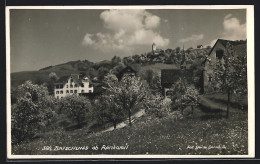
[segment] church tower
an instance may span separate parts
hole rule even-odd
[[[152,45],[152,49],[153,55],[155,53],[156,49],[156,44],[154,42]]]

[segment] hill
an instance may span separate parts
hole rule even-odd
[[[64,76],[73,73],[84,73],[93,77],[97,77],[100,71],[103,75],[107,72],[112,69],[117,65],[121,63],[121,65],[135,64],[139,64],[142,66],[140,71],[140,73],[144,73],[146,70],[150,69],[160,75],[161,69],[175,69],[179,67],[177,63],[180,63],[180,60],[182,60],[182,53],[174,50],[169,53],[163,51],[159,54],[154,55],[150,53],[146,54],[130,56],[129,57],[125,57],[121,60],[119,57],[115,57],[110,60],[106,60],[95,63],[85,60],[81,61],[81,60],[67,62],[67,63],[60,64],[53,66],[49,66],[41,69],[37,71],[27,71],[11,73],[11,84],[12,88],[16,88],[19,85],[23,84],[26,80],[30,80],[37,84],[40,84],[49,80],[48,76],[50,72],[55,72],[58,77]],[[190,64],[197,59],[199,60],[203,60],[205,56],[209,51],[211,49],[189,49],[185,51],[187,64]],[[122,67],[118,67],[119,69]]]
[[[37,71],[27,71],[17,72],[11,73],[11,84],[12,88],[14,88],[24,83],[25,81],[30,80],[34,82],[35,83],[40,84],[44,82],[48,82],[49,80],[49,76],[48,78],[49,73],[54,72],[56,73],[58,77],[64,76],[69,74],[85,72],[92,67],[93,67],[94,63],[86,60],[82,61],[78,60],[79,61],[72,61],[65,63],[53,66],[49,66],[41,69]],[[93,70],[94,73],[97,71]]]
[[[12,88],[15,88],[20,85],[24,83],[25,81],[30,80],[34,82],[35,83],[40,84],[44,82],[48,82],[49,80],[49,76],[48,78],[49,73],[54,72],[56,73],[58,77],[64,76],[67,75],[74,73],[85,73],[89,71],[91,69],[92,74],[97,75],[98,71],[98,68],[103,67],[107,68],[112,69],[110,65],[110,61],[104,61],[96,63],[89,62],[83,61],[72,61],[70,62],[53,66],[48,66],[50,67],[43,68],[37,71],[26,71],[11,73],[11,84]],[[162,69],[175,69],[178,67],[177,66],[173,64],[155,63],[156,64],[151,64],[141,65],[140,73],[141,72],[142,73],[150,69],[159,74],[160,75],[161,68]]]

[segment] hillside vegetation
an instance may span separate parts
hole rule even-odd
[[[159,154],[178,155],[208,155],[217,154],[222,155],[243,154],[247,154],[247,142],[248,138],[247,131],[247,111],[237,110],[231,110],[231,116],[228,120],[220,116],[209,115],[201,113],[199,109],[195,109],[193,115],[186,115],[190,112],[187,108],[185,118],[179,118],[177,115],[173,114],[161,119],[146,116],[134,123],[132,127],[127,126],[127,127],[102,134],[98,136],[93,135],[89,138],[90,133],[87,128],[84,128],[73,131],[65,131],[61,129],[45,134],[42,138],[36,139],[29,143],[23,143],[13,147],[13,154],[35,154],[39,155],[46,154],[80,154],[84,155],[101,154],[107,154],[142,155],[146,154],[155,155]],[[56,146],[61,147],[84,146],[88,146],[89,150],[80,150],[68,151],[64,150],[54,151]],[[128,146],[128,148],[124,150],[112,150],[101,148],[104,147],[115,146]],[[43,151],[44,146],[51,146],[53,151]],[[98,150],[92,150],[93,146],[98,146]]]

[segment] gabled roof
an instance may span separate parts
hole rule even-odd
[[[66,81],[71,78],[70,77],[72,78],[74,83],[79,85],[83,83],[81,81],[82,79],[79,74],[73,74],[69,75],[60,77],[56,83],[62,84],[61,83],[63,84],[68,82]]]
[[[68,80],[70,76],[69,75],[67,76],[63,76],[58,79],[56,83],[63,83],[67,81]]]
[[[126,72],[127,73],[131,72],[136,74],[139,70],[140,68],[140,64],[139,66],[137,65],[131,65],[127,66],[120,71],[117,75],[118,79],[120,80],[123,76]]]
[[[208,55],[209,56],[210,55],[217,44],[219,42],[225,47],[226,47],[228,42],[232,45],[235,46],[243,44],[246,44],[246,41],[232,41],[230,40],[218,39],[212,48]]]
[[[247,41],[239,40],[241,41],[235,41],[220,39],[218,39],[210,51],[208,55],[209,56],[211,54],[218,42],[220,43],[225,47],[226,47],[228,42],[232,45],[233,45],[234,50],[238,52],[240,48],[236,48],[238,47],[242,46],[240,45],[246,46]],[[206,60],[207,62],[207,57],[202,63],[203,64],[205,64]]]

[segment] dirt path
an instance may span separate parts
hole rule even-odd
[[[131,117],[131,122],[133,123],[139,118],[145,114],[145,110],[143,109],[133,115]],[[89,135],[88,138],[92,137],[93,136],[98,136],[106,132],[112,131],[114,130],[114,126],[112,126],[102,131]],[[118,124],[117,123],[116,129],[119,129],[125,127],[130,123],[128,122],[130,121],[126,120],[122,122]]]

